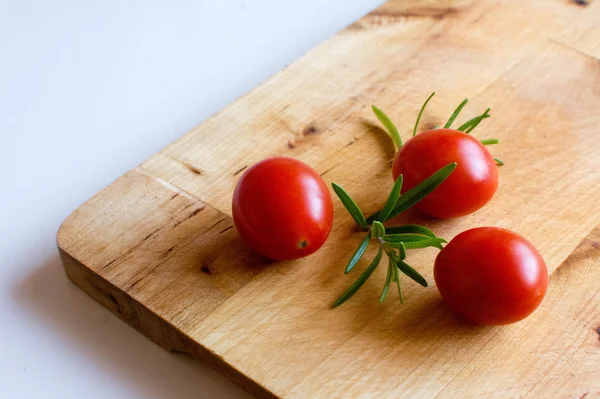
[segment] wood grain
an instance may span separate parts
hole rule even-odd
[[[600,122],[599,4],[557,0],[507,1],[410,1],[394,0],[367,15],[113,183],[73,213],[60,228],[57,240],[68,277],[104,306],[167,349],[184,352],[206,360],[259,397],[570,397],[600,393],[600,325],[598,269],[600,241],[600,216],[596,205],[600,200],[600,143],[597,130]],[[361,238],[353,232],[351,220],[337,201],[333,234],[320,252],[299,261],[274,263],[247,250],[236,234],[230,216],[231,193],[242,172],[254,162],[275,154],[295,157],[311,164],[327,182],[340,182],[369,213],[380,208],[392,184],[390,168],[394,148],[371,114],[371,103],[389,112],[407,139],[421,102],[435,89],[439,91],[424,117],[421,129],[440,124],[466,95],[471,99],[461,118],[466,120],[491,105],[493,117],[478,128],[477,137],[502,140],[492,151],[505,161],[499,190],[493,202],[472,216],[440,222],[409,211],[400,221],[422,222],[447,239],[473,226],[492,225],[510,228],[529,238],[543,254],[551,272],[563,265],[552,277],[547,300],[532,317],[514,326],[493,329],[470,326],[450,315],[433,286],[425,290],[405,281],[405,306],[390,300],[381,305],[376,300],[384,280],[383,270],[378,270],[351,302],[333,311],[327,307],[355,276],[342,276],[343,265]],[[409,254],[411,261],[431,283],[434,249]]]

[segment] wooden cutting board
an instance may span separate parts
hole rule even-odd
[[[184,352],[205,360],[257,396],[285,398],[390,397],[600,397],[600,228],[600,161],[600,3],[564,0],[414,1],[393,0],[373,11],[122,177],[77,209],[58,231],[58,245],[68,277],[101,304],[168,350]],[[232,224],[230,202],[235,183],[247,166],[272,155],[296,157],[312,165],[328,181],[342,184],[368,214],[381,207],[392,184],[390,165],[394,149],[369,109],[372,103],[387,111],[407,139],[421,103],[433,89],[438,91],[424,116],[420,129],[440,124],[466,95],[471,100],[459,120],[464,121],[491,106],[493,116],[478,128],[475,136],[502,140],[492,151],[507,164],[500,169],[501,183],[493,202],[472,216],[440,222],[411,212],[400,220],[422,222],[447,239],[468,228],[486,225],[507,227],[528,237],[544,256],[553,275],[546,300],[531,317],[515,325],[493,328],[472,326],[449,313],[431,279],[434,249],[410,252],[410,261],[432,284],[426,290],[405,280],[405,305],[392,298],[380,305],[377,299],[384,281],[385,268],[379,269],[352,300],[332,311],[328,306],[358,275],[343,275],[344,264],[362,238],[336,198],[334,230],[324,247],[312,256],[293,262],[273,263],[245,249]]]

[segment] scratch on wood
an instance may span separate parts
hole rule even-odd
[[[209,231],[210,230],[219,224],[227,219],[228,218],[224,218],[220,219],[220,220],[216,222],[207,229],[206,231]]]
[[[201,170],[190,164],[184,163],[182,163],[186,168],[192,172],[197,175],[201,175],[203,174]]]
[[[173,251],[175,247],[173,246],[171,247],[165,251],[159,256],[163,257],[166,256]]]
[[[233,225],[230,226],[220,231],[218,234],[221,234],[233,228]]]
[[[238,170],[234,172],[233,176],[235,176],[239,174],[244,171],[244,170],[248,168],[248,165],[245,165],[239,169]]]
[[[184,162],[176,158],[169,156],[169,158],[180,164],[193,173],[197,175],[203,175],[203,171],[198,168],[186,162]]]
[[[154,236],[162,229],[158,228],[153,231],[145,236],[142,240],[129,249],[123,254],[117,257],[102,267],[102,269],[104,269],[117,262],[125,258],[131,254],[148,240]]]
[[[202,208],[195,209],[186,219],[186,220],[192,218],[201,212],[204,208],[205,207],[200,207]]]
[[[352,145],[357,141],[360,139],[356,137],[354,137],[352,141],[351,141],[347,144],[343,147],[345,148],[346,147],[348,147]]]
[[[175,194],[171,196],[170,200],[172,200],[179,196],[179,193],[175,193]]]
[[[327,169],[319,175],[322,176],[323,176],[330,171],[336,167],[340,165],[340,163],[338,163],[336,164],[331,167]]]
[[[127,291],[129,292],[131,290],[140,282],[149,275],[148,273],[148,275],[141,277],[137,280],[129,287]]]
[[[182,223],[192,218],[205,209],[205,206],[199,207],[201,208],[196,209],[183,219],[178,221],[174,224],[172,228],[176,228],[178,226]],[[185,208],[183,209],[187,209],[190,206],[195,204],[190,204]]]
[[[102,269],[104,269],[108,267],[117,261],[119,259],[118,257],[112,260],[102,267]]]
[[[159,228],[156,229],[147,235],[142,239],[142,243],[143,242],[151,238],[156,233],[161,229]]]

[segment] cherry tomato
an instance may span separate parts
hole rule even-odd
[[[465,318],[477,324],[490,325],[500,325],[514,323],[526,317],[536,309],[544,297],[548,283],[548,274],[546,266],[541,256],[533,245],[523,237],[507,229],[491,227],[482,227],[465,231],[456,236],[437,256],[434,267],[434,278],[440,293],[451,309]]]
[[[318,250],[326,240],[332,227],[333,217],[333,206],[328,187],[317,172],[303,162],[291,158],[281,157],[274,157],[262,161],[247,169],[238,182],[234,192],[232,207],[234,223],[241,237],[247,245],[260,254],[274,260],[289,260],[306,256]]]
[[[430,215],[441,218],[447,218],[463,216],[475,212],[489,202],[495,193],[498,185],[498,173],[495,161],[489,151],[476,139],[470,135],[457,130],[449,129],[435,129],[418,134],[405,143],[397,153],[393,166],[393,176],[395,181],[401,173],[403,177],[402,193],[407,191],[441,168],[450,163],[457,162],[457,167],[449,177],[437,188],[415,206],[419,210]]]

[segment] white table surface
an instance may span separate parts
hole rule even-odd
[[[378,5],[382,0],[310,0],[82,1],[58,0],[54,1],[0,0],[0,248],[0,398],[245,398],[249,396],[201,362],[164,351],[86,296],[65,277],[55,246],[55,233],[64,218],[90,196],[130,169],[351,22]]]

